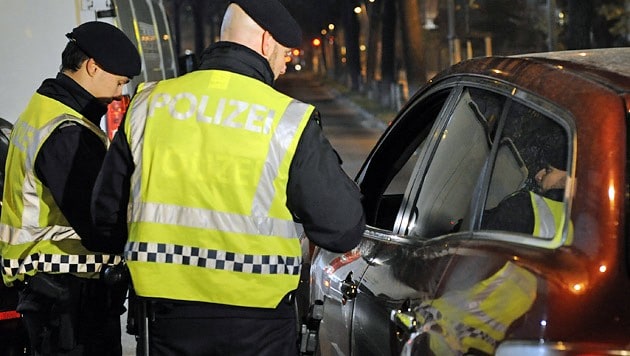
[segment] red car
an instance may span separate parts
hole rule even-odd
[[[411,98],[379,140],[355,178],[363,194],[368,227],[358,248],[343,256],[317,248],[311,261],[310,318],[304,325],[313,342],[302,350],[323,355],[559,355],[630,354],[630,209],[629,121],[630,107],[630,47],[471,59],[457,64],[437,75]]]

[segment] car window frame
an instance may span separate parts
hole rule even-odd
[[[448,95],[426,138],[424,152],[420,152],[416,169],[410,178],[413,182],[406,190],[399,214],[405,214],[401,217],[397,216],[393,231],[386,230],[368,225],[365,236],[367,238],[410,245],[416,245],[435,240],[441,241],[453,238],[457,240],[470,238],[519,244],[550,249],[554,249],[571,243],[567,236],[569,230],[571,207],[575,193],[575,168],[577,140],[575,120],[572,114],[553,103],[513,84],[503,81],[471,74],[457,77],[448,77],[434,84],[423,93],[418,93],[419,97],[413,100],[413,104],[398,115],[403,117],[413,106],[420,105],[434,93],[449,91]],[[565,190],[564,215],[570,218],[565,220],[562,234],[559,239],[541,239],[532,235],[503,231],[479,230],[480,219],[486,199],[488,186],[496,156],[496,143],[492,144],[490,156],[492,164],[485,166],[473,193],[474,198],[471,203],[470,212],[473,217],[468,226],[463,226],[460,231],[434,237],[410,237],[403,232],[408,231],[410,210],[413,205],[411,197],[417,197],[423,178],[437,148],[437,136],[444,128],[466,86],[496,93],[506,98],[500,120],[504,121],[504,115],[511,106],[513,101],[539,112],[561,126],[567,134],[568,140],[567,184]],[[366,171],[362,168],[357,179],[361,180]]]
[[[553,103],[523,89],[507,83],[500,83],[510,87],[508,100],[505,105],[501,119],[504,125],[504,115],[508,112],[513,102],[515,102],[535,110],[562,127],[567,135],[568,152],[567,171],[567,180],[564,195],[564,216],[569,217],[564,220],[561,236],[557,238],[545,239],[529,234],[504,231],[481,230],[479,226],[484,209],[493,166],[496,159],[496,150],[497,144],[493,144],[493,151],[491,155],[490,165],[483,175],[481,184],[475,194],[479,194],[474,201],[475,206],[471,208],[471,213],[474,217],[469,228],[472,232],[472,239],[512,243],[548,249],[554,249],[573,243],[569,235],[570,227],[571,208],[575,194],[576,184],[575,178],[576,174],[575,170],[577,139],[577,132],[575,124],[575,119],[570,112],[559,107]],[[493,86],[485,88],[505,96],[505,92],[496,91]],[[493,82],[494,85],[500,82]]]
[[[417,93],[397,115],[388,128],[381,136],[362,165],[355,179],[363,194],[363,203],[368,223],[373,222],[378,223],[381,213],[380,208],[381,202],[391,195],[387,192],[389,187],[406,164],[400,164],[402,156],[407,155],[405,163],[410,159],[421,145],[421,141],[428,139],[433,125],[449,96],[451,88],[442,87],[435,91],[430,89],[425,93]],[[412,120],[406,120],[402,124],[398,118],[406,115],[431,114],[434,110],[439,112],[429,117],[423,116],[416,117]],[[372,227],[392,232],[391,228],[386,229],[379,225],[371,225]],[[413,149],[410,148],[418,137],[423,137]],[[396,215],[404,203],[401,201],[396,208]],[[391,160],[391,154],[400,155],[397,159]],[[421,109],[417,108],[420,101],[425,105]],[[409,132],[419,133],[405,137]],[[429,96],[433,97],[427,102],[424,98]],[[406,142],[400,146],[399,142]],[[421,98],[415,100],[420,94]]]
[[[416,163],[410,179],[411,183],[406,187],[402,203],[393,228],[393,232],[397,235],[407,237],[409,232],[411,216],[419,198],[419,192],[424,182],[425,175],[429,165],[435,155],[442,134],[449,122],[450,117],[455,109],[461,98],[463,91],[462,86],[453,86],[444,104],[432,126],[427,137],[428,141],[424,145],[422,152],[419,152],[419,157]],[[418,99],[420,103],[422,99],[431,95],[434,91],[429,91],[426,95]],[[427,239],[424,236],[420,236],[415,238]],[[421,142],[419,147],[423,145]]]

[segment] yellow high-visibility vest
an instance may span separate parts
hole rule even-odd
[[[439,298],[425,301],[413,310],[418,329],[411,337],[417,337],[426,332],[430,350],[436,355],[463,355],[475,349],[492,355],[499,343],[503,340],[510,325],[525,314],[532,306],[537,294],[537,280],[534,274],[523,268],[508,261],[503,267],[490,277],[475,284],[469,288],[449,291]],[[407,342],[400,355],[414,354],[414,343]]]
[[[301,251],[295,225],[286,204],[286,192],[289,170],[299,139],[314,108],[278,92],[263,82],[241,75],[219,70],[195,71],[179,78],[147,85],[133,98],[125,123],[125,130],[135,165],[131,183],[129,213],[129,236],[125,254],[135,290],[138,296],[208,302],[239,306],[275,308],[287,293],[297,288],[301,261]]]
[[[558,243],[562,241],[563,227],[565,222],[564,203],[540,196],[530,191],[530,195],[534,217],[534,226],[533,235],[546,238],[551,238]],[[567,245],[572,243],[573,237],[573,225],[570,220],[569,222],[566,241],[563,244]]]
[[[37,154],[48,137],[59,126],[69,122],[80,124],[93,132],[102,140],[106,148],[108,143],[107,137],[103,131],[76,111],[57,101],[37,93],[31,99],[25,111],[15,124],[11,134],[6,166],[6,171],[2,209],[0,220],[0,243],[4,283],[11,286],[15,280],[24,280],[26,275],[33,275],[38,272],[55,273],[72,273],[83,278],[97,278],[102,266],[120,262],[120,256],[95,253],[84,248],[79,237],[63,215],[49,191],[36,176],[34,169]]]

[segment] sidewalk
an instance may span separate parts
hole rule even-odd
[[[322,76],[312,72],[292,72],[284,75],[284,77],[290,77],[295,76],[306,77],[311,81],[317,81],[324,85],[335,99],[355,110],[360,114],[366,123],[371,123],[372,127],[383,129],[387,127],[396,114],[396,110],[383,107],[378,101],[368,98],[367,94],[352,91],[344,84],[333,79]]]
[[[356,110],[369,121],[373,121],[383,128],[386,128],[396,115],[397,111],[389,108],[383,107],[379,102],[369,98],[366,94],[352,91],[345,85],[332,79],[320,77],[313,74],[313,76],[324,83],[338,99],[343,101]]]

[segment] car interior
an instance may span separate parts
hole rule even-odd
[[[472,99],[468,90],[464,90],[455,108],[452,113],[446,128],[442,132],[442,137],[431,160],[431,164],[426,172],[415,207],[417,211],[416,219],[411,218],[410,235],[420,237],[432,237],[452,232],[467,213],[474,190],[477,183],[476,177],[486,163],[490,151],[488,125],[481,115],[476,115],[473,109]]]
[[[538,187],[533,177],[541,167],[542,146],[548,145],[550,132],[556,132],[551,141],[566,141],[566,131],[563,136],[556,133],[564,130],[555,122],[540,112],[513,100],[507,105],[506,96],[483,88],[464,87],[456,99],[452,95],[456,89],[443,90],[441,95],[433,95],[434,100],[429,102],[417,100],[401,113],[402,117],[390,131],[387,139],[381,139],[368,161],[367,169],[359,177],[363,193],[368,225],[390,231],[397,235],[425,239],[472,228],[471,214],[482,207],[486,210],[497,207],[502,200],[521,190],[537,191]],[[445,120],[439,120],[442,115],[449,115]],[[478,190],[482,185],[486,187],[485,192]],[[499,117],[506,117],[501,123]],[[391,157],[397,158],[391,163]],[[371,173],[378,170],[379,174]]]

